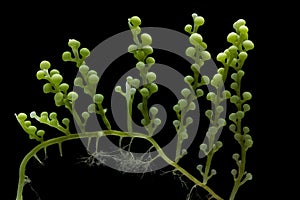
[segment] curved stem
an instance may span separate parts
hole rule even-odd
[[[89,132],[72,134],[51,139],[43,142],[33,148],[23,159],[20,165],[19,172],[19,179],[16,200],[23,200],[22,196],[24,184],[26,179],[25,172],[26,166],[29,160],[37,154],[40,150],[52,145],[55,144],[61,143],[65,141],[76,139],[86,138],[99,137],[111,135],[120,137],[124,137],[139,138],[144,139],[150,142],[157,151],[160,157],[165,160],[168,164],[172,166],[197,185],[201,187],[211,194],[215,199],[220,200],[224,200],[219,196],[210,188],[201,182],[191,174],[169,158],[163,151],[156,141],[152,137],[139,133],[130,133],[113,130],[104,130],[106,131]]]

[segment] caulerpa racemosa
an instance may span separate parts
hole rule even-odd
[[[248,149],[254,145],[250,133],[250,128],[244,124],[244,117],[250,109],[248,102],[252,97],[251,92],[243,91],[241,86],[242,78],[245,74],[243,67],[248,55],[248,51],[254,48],[253,42],[248,39],[248,28],[244,19],[239,19],[233,24],[234,32],[228,33],[227,40],[230,44],[227,49],[217,55],[216,59],[221,65],[210,78],[201,72],[205,62],[211,60],[211,56],[207,49],[207,45],[198,30],[204,23],[204,18],[193,13],[193,25],[187,24],[184,29],[189,38],[189,46],[185,52],[186,56],[192,60],[190,75],[184,76],[185,88],[181,88],[181,97],[173,107],[176,117],[173,121],[174,130],[176,134],[175,157],[171,158],[165,153],[159,142],[155,140],[154,133],[162,123],[157,114],[161,111],[156,107],[149,104],[150,97],[159,92],[159,85],[155,83],[158,75],[152,69],[155,65],[155,58],[151,56],[153,52],[151,35],[147,33],[142,33],[140,17],[134,16],[128,19],[128,23],[133,39],[133,44],[128,46],[128,53],[132,54],[137,63],[135,67],[140,77],[127,76],[125,87],[116,86],[115,90],[126,103],[126,131],[113,129],[107,114],[108,109],[102,105],[105,96],[96,91],[100,78],[95,70],[89,68],[85,60],[91,55],[89,49],[81,47],[81,43],[73,38],[68,41],[68,46],[72,49],[61,54],[63,61],[73,63],[79,69],[79,75],[74,80],[73,85],[83,90],[85,94],[93,101],[83,112],[76,111],[75,106],[80,96],[76,91],[72,91],[68,83],[63,82],[63,77],[58,69],[53,69],[49,61],[44,60],[40,64],[40,68],[36,74],[38,80],[44,81],[43,92],[54,97],[55,106],[64,107],[71,113],[79,132],[72,132],[70,128],[71,122],[69,118],[61,118],[58,113],[45,111],[40,113],[32,112],[28,115],[24,113],[15,114],[18,122],[30,138],[39,142],[22,160],[19,170],[19,179],[16,200],[23,200],[23,189],[27,179],[25,171],[28,162],[33,158],[42,163],[37,153],[43,151],[47,156],[47,146],[58,145],[60,154],[63,155],[63,142],[71,140],[86,139],[89,147],[92,140],[96,139],[94,152],[89,152],[93,158],[102,159],[106,157],[110,157],[119,163],[121,167],[129,167],[132,171],[142,169],[146,172],[153,161],[159,158],[173,168],[173,174],[179,173],[193,183],[195,187],[203,188],[209,195],[209,199],[234,199],[240,187],[247,181],[252,179],[252,174],[246,171],[246,156]],[[214,156],[224,144],[215,135],[223,128],[227,128],[233,133],[232,137],[241,147],[231,156],[237,165],[231,172],[233,179],[233,185],[229,197],[221,197],[209,186],[209,181],[216,173],[212,163]],[[212,104],[211,108],[205,109],[205,114],[211,124],[206,133],[204,142],[199,145],[199,151],[205,155],[205,161],[195,167],[199,173],[195,175],[182,168],[180,160],[189,153],[182,145],[189,136],[188,126],[194,123],[194,119],[187,114],[196,110],[196,103],[200,98],[204,98]],[[103,153],[98,145],[99,141],[108,136],[114,136],[119,138],[119,148],[123,157],[116,155]],[[135,157],[130,150],[133,140],[139,138],[149,143],[149,151],[155,149],[156,157]],[[91,114],[97,114],[106,129],[97,131],[87,131],[87,125]],[[45,131],[34,126],[31,119],[37,121],[61,132],[60,136],[45,139]],[[140,123],[145,132],[141,133],[134,130],[133,121],[133,107],[138,99],[137,107],[141,116]],[[235,110],[231,110],[228,116],[224,116],[224,108],[223,103],[227,101],[235,106]],[[230,82],[230,89],[224,88],[225,82]],[[214,89],[205,93],[208,86]]]

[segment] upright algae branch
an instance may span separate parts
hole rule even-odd
[[[169,157],[153,136],[157,128],[161,123],[161,119],[157,117],[159,111],[157,107],[149,105],[150,96],[159,92],[159,86],[155,81],[159,75],[150,70],[157,61],[151,56],[153,52],[151,35],[147,33],[142,33],[141,25],[142,21],[137,15],[128,19],[128,24],[134,43],[128,46],[128,51],[136,60],[135,68],[139,73],[139,77],[127,76],[124,89],[119,85],[115,87],[115,91],[123,96],[126,103],[126,112],[127,131],[115,130],[106,114],[108,109],[103,105],[104,95],[96,92],[100,78],[97,72],[89,67],[85,61],[91,52],[86,48],[81,48],[81,43],[73,38],[67,42],[72,51],[65,51],[62,55],[62,61],[74,63],[79,72],[74,79],[73,85],[82,89],[93,101],[84,110],[79,112],[74,105],[80,97],[78,93],[70,90],[69,84],[64,82],[63,76],[57,69],[53,69],[49,61],[45,60],[40,63],[40,67],[36,74],[37,79],[45,82],[43,86],[43,93],[52,94],[54,102],[57,107],[65,107],[73,117],[75,124],[78,128],[79,132],[72,132],[70,118],[61,116],[55,112],[44,111],[40,113],[32,112],[28,115],[24,113],[15,114],[17,121],[30,138],[39,142],[23,159],[19,168],[19,179],[16,200],[23,200],[23,190],[26,183],[26,167],[31,158],[35,158],[39,163],[44,164],[38,155],[38,151],[44,151],[45,159],[47,158],[47,147],[57,145],[60,155],[63,156],[63,142],[86,138],[89,142],[93,139],[97,139],[95,153],[101,149],[97,142],[104,137],[110,136],[119,137],[119,147],[122,147],[122,138],[130,138],[129,148],[122,150],[130,152],[131,141],[136,138],[146,141],[157,153],[157,157],[153,158],[150,162],[159,157],[175,170],[172,171],[181,174],[194,184],[191,191],[196,187],[201,188],[208,193],[209,199],[223,199],[234,200],[240,187],[253,177],[246,169],[246,155],[253,142],[249,128],[246,123],[245,116],[250,109],[249,101],[252,97],[251,93],[242,89],[242,79],[245,74],[243,68],[248,55],[248,51],[254,48],[253,42],[248,39],[248,28],[244,19],[239,19],[233,25],[235,32],[229,33],[227,39],[231,46],[216,56],[216,60],[224,66],[218,68],[212,77],[203,74],[202,68],[206,62],[212,58],[207,49],[207,45],[199,32],[199,28],[204,24],[204,17],[192,13],[193,25],[188,24],[183,28],[189,37],[189,46],[185,51],[187,57],[194,60],[190,67],[193,74],[183,77],[187,87],[181,89],[181,97],[173,107],[177,118],[173,120],[177,142],[174,149],[175,155],[174,161]],[[195,122],[187,113],[196,111],[196,102],[204,96],[211,104],[211,108],[205,108],[205,114],[210,123],[206,133],[204,142],[199,144],[199,151],[205,155],[205,161],[194,167],[201,173],[194,175],[182,167],[181,162],[184,162],[183,156],[189,156],[187,149],[183,149],[183,142],[189,137],[188,126]],[[214,156],[226,144],[219,140],[217,135],[224,128],[228,128],[233,134],[233,139],[241,146],[232,156],[236,164],[236,168],[232,169],[233,181],[232,189],[228,197],[222,197],[208,185],[209,181],[217,172],[213,162]],[[87,131],[87,125],[91,114],[97,114],[105,126],[105,130]],[[133,105],[136,105],[142,117],[141,124],[147,132],[140,133],[133,129]],[[52,136],[43,130],[34,125],[33,120],[48,126],[61,133]],[[229,110],[229,116],[225,112],[225,105],[228,100],[236,110]],[[225,89],[225,83],[229,77],[231,78],[230,89]],[[134,104],[136,95],[140,95],[142,101]],[[204,87],[211,86],[212,90],[205,94]]]

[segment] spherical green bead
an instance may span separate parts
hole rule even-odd
[[[27,130],[28,130],[29,134],[35,134],[35,133],[37,130],[38,129],[34,126],[29,126]]]
[[[224,74],[224,69],[225,68],[221,67],[219,69],[218,67],[217,73],[223,76]]]
[[[238,161],[238,160],[240,157],[241,156],[237,153],[234,153],[232,156],[233,159],[237,161]]]
[[[246,59],[248,56],[249,55],[245,52],[240,52],[238,56],[240,60],[245,61],[243,60],[247,60]]]
[[[244,104],[243,107],[243,111],[246,112],[250,110],[251,108],[249,104]]]
[[[66,93],[69,88],[69,85],[67,83],[63,83],[59,85],[59,89],[65,93]]]
[[[126,80],[130,85],[133,80],[133,77],[132,76],[128,76],[127,75]]]
[[[234,95],[230,97],[230,102],[235,104],[241,99],[236,95]]]
[[[43,92],[47,94],[48,93],[52,92],[53,90],[53,88],[51,84],[49,83],[45,83],[43,86]]]
[[[237,131],[236,130],[236,125],[235,124],[231,124],[229,127],[229,130],[233,132]]]
[[[19,113],[17,116],[18,120],[23,121],[25,121],[27,119],[27,115],[24,113]]]
[[[85,74],[89,71],[89,67],[86,65],[82,65],[79,67],[79,71],[83,74]]]
[[[232,80],[237,81],[237,73],[232,73],[231,75],[231,79],[234,79]]]
[[[67,98],[72,101],[74,101],[78,99],[78,94],[76,92],[72,91],[68,93]]]
[[[189,38],[190,43],[194,45],[194,46],[198,46],[202,43],[203,39],[203,38],[200,34],[196,33],[193,33]]]
[[[240,26],[238,30],[239,30],[240,33],[248,33],[248,27],[244,25]]]
[[[211,92],[207,93],[207,97],[206,95],[207,100],[212,101],[214,101],[216,97],[216,94],[214,92]]]
[[[153,72],[148,72],[146,75],[147,80],[151,83],[156,80],[156,74]]]
[[[67,118],[64,118],[62,121],[63,124],[68,126],[70,122],[71,121]]]
[[[60,74],[55,74],[51,76],[51,82],[56,85],[58,85],[62,82],[63,78]]]
[[[96,111],[96,107],[95,104],[90,104],[88,107],[88,112],[90,113],[94,113]]]
[[[189,57],[193,58],[195,55],[196,51],[194,47],[188,47],[185,52],[185,54]]]
[[[187,33],[191,33],[192,31],[192,25],[189,24],[185,26],[184,29]]]
[[[104,98],[105,97],[101,94],[95,94],[93,98],[93,101],[98,104],[101,104],[103,102]]]
[[[187,88],[185,88],[181,90],[182,97],[183,95],[186,99],[191,93],[191,90]]]
[[[186,120],[186,125],[192,124],[193,122],[193,118],[191,117],[187,117]]]
[[[65,61],[71,61],[72,59],[71,52],[67,51],[63,53],[62,56],[62,60]]]
[[[242,95],[244,100],[250,100],[252,98],[252,94],[249,92],[243,92],[243,94]]]
[[[74,80],[74,85],[77,86],[83,86],[83,81],[81,77],[76,77]]]
[[[179,105],[177,104],[173,106],[173,110],[176,112],[180,112],[181,110]]]
[[[152,41],[152,37],[148,34],[147,33],[143,33],[142,35],[141,33],[140,39],[141,37],[142,44],[143,46],[150,45],[151,45]]]
[[[158,87],[157,84],[153,83],[151,83],[150,88],[149,88],[151,93],[154,93],[158,91]]]
[[[199,15],[197,13],[193,13],[192,16],[193,20],[194,19]]]
[[[39,80],[43,79],[46,75],[45,71],[43,70],[39,70],[36,74],[37,79]]]
[[[70,39],[68,42],[68,46],[74,49],[78,49],[80,46],[80,42],[74,39]]]
[[[161,124],[161,120],[159,118],[155,118],[153,121],[154,125],[158,126],[159,125]]]
[[[146,88],[142,88],[140,91],[141,95],[144,97],[148,97],[149,95],[149,90]]]
[[[228,99],[232,96],[231,95],[230,91],[226,90],[225,89],[222,93],[223,98]]]
[[[205,86],[206,85],[210,83],[210,78],[209,77],[204,75],[204,76],[201,77],[201,84],[202,82]]]
[[[133,87],[138,88],[139,88],[140,84],[140,80],[138,79],[133,79],[132,83],[131,84]]]
[[[220,105],[219,105],[215,108],[216,110],[216,112],[221,113],[224,111],[224,107]]]
[[[200,72],[200,65],[196,63],[195,63],[191,65],[191,68],[193,72]],[[203,61],[198,61],[201,62],[201,66],[204,64]]]
[[[231,82],[230,88],[234,90],[237,90],[238,88],[238,83],[234,82],[232,84]]]
[[[31,121],[26,120],[25,122],[24,120],[24,124],[27,128],[28,127],[31,125]]]
[[[49,69],[51,65],[49,61],[42,61],[40,64],[40,69],[44,70],[48,70]]]
[[[237,111],[236,114],[237,119],[241,119],[244,118],[244,114],[245,115],[243,111]]]
[[[248,180],[252,180],[253,179],[253,175],[251,173],[247,173],[245,179]]]
[[[45,111],[40,114],[41,117],[45,117],[48,118],[48,112]]]
[[[57,105],[61,105],[61,103],[63,99],[63,97],[64,97],[62,92],[59,92],[55,94],[54,98],[55,102]]]
[[[235,178],[237,174],[237,170],[236,169],[232,169],[231,172],[231,173]]]
[[[196,108],[196,106],[194,102],[191,102],[188,107],[189,110],[195,110]]]
[[[246,73],[242,70],[240,70],[237,72],[237,76],[240,78],[242,78],[245,74]]]
[[[32,111],[30,114],[30,118],[34,118],[38,116],[37,115],[35,111]]]
[[[254,47],[254,43],[250,40],[245,40],[242,44],[245,50],[245,51],[252,50]]]
[[[86,120],[90,117],[90,114],[87,112],[83,112],[82,114],[82,118]]]
[[[140,70],[144,69],[145,65],[145,63],[141,61],[140,61],[136,64],[136,68],[139,70]]]
[[[210,54],[208,51],[201,51],[201,53],[200,54],[203,60],[207,60],[211,59],[211,55]]]
[[[38,130],[36,134],[40,137],[43,137],[45,133],[45,131],[43,130]]]
[[[138,16],[134,16],[129,19],[129,20],[131,24],[135,27],[141,25],[141,20]]]
[[[244,134],[246,134],[250,132],[250,128],[246,126],[242,128],[244,129],[243,130]]]
[[[220,141],[218,141],[215,143],[216,149],[220,149],[223,145],[224,144]]]
[[[152,57],[147,57],[146,62],[148,65],[153,65],[155,63],[155,59]]]
[[[202,26],[203,25],[205,21],[203,17],[199,16],[198,16],[194,18],[194,21],[195,25],[200,26]]]
[[[121,86],[116,86],[115,89],[116,92],[121,93],[122,93],[122,91]]]
[[[239,49],[235,46],[233,45],[228,48],[230,54],[232,55],[236,55],[236,54],[238,50]]]
[[[129,92],[132,96],[133,95],[136,93],[136,88],[130,88]]]
[[[198,167],[196,167],[198,171],[202,172],[203,167],[200,163],[199,165],[196,166]],[[203,149],[201,148],[200,148],[201,150]],[[205,150],[206,152],[206,149]]]
[[[180,105],[181,110],[185,108],[188,104],[188,103],[186,99],[181,99],[178,101],[179,107]]]
[[[136,92],[136,88],[130,88],[129,93],[131,94],[129,95],[134,95]]]
[[[157,115],[158,111],[157,107],[153,106],[150,108],[150,112],[153,116]]]
[[[217,56],[217,61],[224,63],[225,63],[225,58],[226,60],[227,56],[226,54],[222,52],[223,53],[219,53]]]
[[[213,115],[213,111],[211,110],[206,110],[205,112],[205,116],[210,119],[211,119]]]
[[[236,43],[239,37],[237,33],[233,32],[232,32],[228,34],[227,39],[228,42],[234,44]]]
[[[194,78],[191,76],[189,75],[185,77],[184,80],[186,83],[191,84],[194,82]]]
[[[235,122],[237,118],[236,115],[236,113],[231,113],[229,116],[229,118],[230,120]]]
[[[56,119],[57,117],[57,113],[56,112],[52,112],[49,114],[49,118],[52,119]]]
[[[203,90],[201,89],[197,89],[196,92],[196,96],[199,97],[203,96],[204,94]]]
[[[215,87],[220,87],[221,84],[223,84],[223,79],[221,74],[215,74],[212,79],[211,81],[211,85],[213,85]]]
[[[233,28],[237,31],[239,30],[239,26],[240,28],[241,26],[246,24],[246,21],[244,19],[240,19],[238,20],[233,24]]]
[[[214,175],[218,174],[216,173],[218,172],[214,169],[211,169],[211,176]]]
[[[221,126],[225,126],[226,124],[226,120],[222,118],[218,119],[218,125]]]
[[[98,75],[94,74],[90,74],[92,75],[88,76],[88,81],[90,84],[94,84],[94,85],[98,83],[99,82],[99,78]]]
[[[88,57],[90,54],[90,53],[89,49],[85,48],[81,48],[80,51],[80,55],[84,58]]]
[[[180,121],[178,120],[174,120],[173,123],[173,124],[177,129],[180,125]]]

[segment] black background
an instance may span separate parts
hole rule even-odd
[[[236,199],[262,199],[275,193],[273,187],[270,191],[266,186],[272,183],[272,169],[263,163],[270,163],[272,156],[267,156],[271,152],[262,129],[264,114],[262,95],[264,90],[260,83],[264,70],[257,70],[263,46],[262,42],[258,39],[263,33],[261,21],[266,16],[260,17],[260,7],[251,3],[211,4],[196,2],[167,3],[163,8],[161,4],[146,2],[137,3],[129,2],[126,6],[116,3],[99,5],[86,2],[71,3],[67,6],[43,3],[30,8],[24,5],[12,6],[3,23],[5,50],[4,55],[6,67],[4,73],[11,77],[5,81],[8,97],[8,106],[4,109],[8,114],[5,123],[9,125],[10,135],[4,134],[3,143],[9,140],[14,144],[10,149],[13,154],[12,174],[9,179],[10,192],[7,199],[14,199],[17,186],[19,164],[28,151],[37,143],[29,140],[18,124],[14,117],[14,113],[24,112],[29,114],[33,110],[38,112],[55,110],[64,113],[63,109],[55,107],[51,95],[47,95],[42,92],[42,83],[34,77],[41,61],[46,59],[63,74],[65,81],[70,80],[77,74],[76,68],[72,69],[61,60],[61,53],[68,49],[67,44],[68,40],[72,38],[79,40],[83,46],[91,50],[104,40],[111,36],[128,29],[127,19],[135,14],[142,19],[143,26],[163,27],[183,32],[183,27],[188,23],[192,23],[191,14],[195,12],[205,18],[205,25],[199,29],[213,58],[230,45],[226,41],[227,34],[233,30],[232,25],[235,21],[241,18],[245,19],[250,30],[249,37],[255,44],[255,49],[249,52],[249,57],[245,66],[246,74],[242,89],[250,91],[253,95],[251,102],[252,110],[247,114],[248,124],[253,132],[254,145],[249,151],[247,168],[255,178],[241,187]],[[182,186],[179,179],[169,174],[163,176],[158,172],[141,175],[135,174],[125,174],[106,167],[90,167],[80,163],[78,159],[87,156],[80,142],[67,142],[64,146],[64,157],[60,159],[57,148],[49,148],[49,157],[45,162],[45,166],[40,166],[33,158],[28,165],[27,175],[32,179],[31,185],[26,185],[24,189],[24,200],[37,198],[31,187],[37,192],[42,200],[63,199],[155,199],[185,199],[189,190]],[[234,167],[231,153],[238,149],[237,145],[232,142],[232,133],[228,131],[223,137],[224,147],[216,154],[215,167],[219,173],[211,180],[211,184],[215,191],[226,199],[233,183],[230,171]],[[182,165],[199,177],[194,168],[198,164],[198,160],[194,158],[187,158]],[[176,61],[167,61],[166,57],[157,55],[156,60],[170,64],[177,65]],[[205,195],[200,188],[198,192],[204,200]],[[194,195],[191,199],[202,199]],[[189,188],[193,185],[186,180]],[[134,64],[134,58],[128,63]],[[115,77],[119,71],[115,70]]]

